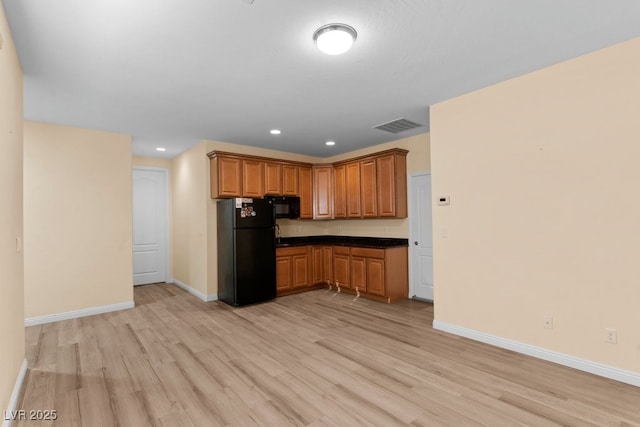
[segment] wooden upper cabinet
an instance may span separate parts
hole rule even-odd
[[[332,180],[333,170],[332,166],[318,166],[313,168],[313,193],[314,197],[313,206],[313,219],[329,219],[333,217],[333,184]]]
[[[250,160],[246,159],[242,161],[242,189],[243,187],[242,197],[261,198],[264,196],[264,180],[263,178],[264,162],[256,160]]]
[[[381,217],[386,217],[407,218],[407,181],[406,158],[406,152],[401,152],[382,156],[376,158],[377,188],[378,195],[377,200],[377,214]]]
[[[211,198],[238,197],[242,196],[242,160],[235,158],[231,158],[221,156],[210,158],[210,162]]]
[[[355,218],[406,218],[408,213],[407,206],[407,171],[406,162],[407,150],[396,148],[355,158],[331,165],[312,165],[305,163],[217,151],[208,152],[210,161],[211,198],[247,197],[260,198],[267,195],[299,196],[301,205],[300,218],[308,219]]]
[[[299,186],[300,208],[300,219],[313,219],[313,184],[312,167],[299,167]]]
[[[299,181],[298,172],[298,167],[293,165],[288,165],[284,164],[286,165],[282,165],[282,194],[285,196],[298,196],[298,179]]]
[[[361,205],[362,217],[367,218],[378,217],[377,202],[377,194],[378,192],[376,180],[376,159],[367,159],[360,162],[361,201]]]
[[[347,218],[346,187],[346,169],[345,165],[340,165],[333,168],[333,177],[334,187],[333,196],[334,218]]]
[[[282,184],[283,183],[282,176],[282,165],[277,163],[266,162],[264,165],[264,195],[283,195]]]
[[[362,217],[361,201],[360,162],[353,162],[345,165],[346,169],[346,192],[347,218]]]

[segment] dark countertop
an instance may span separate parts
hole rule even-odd
[[[350,236],[321,235],[317,236],[289,237],[283,237],[276,241],[276,247],[286,247],[312,245],[328,245],[379,248],[383,249],[391,247],[408,246],[408,239],[396,238],[362,237]]]

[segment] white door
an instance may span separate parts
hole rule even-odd
[[[137,285],[161,282],[166,282],[168,274],[168,171],[163,169],[135,167],[133,173],[133,284]]]
[[[409,182],[410,236],[410,297],[433,301],[434,295],[433,272],[433,253],[432,220],[431,181],[431,173],[425,173],[411,174]]]

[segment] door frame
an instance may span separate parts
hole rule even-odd
[[[138,166],[134,165],[132,168],[132,189],[133,187],[133,171],[137,170],[144,171],[148,171],[161,172],[164,177],[164,182],[166,191],[165,198],[166,203],[165,206],[165,216],[166,220],[164,241],[162,242],[165,246],[165,281],[169,283],[172,279],[171,272],[171,266],[170,262],[171,258],[170,233],[171,229],[170,202],[170,194],[169,169],[167,168],[144,166]],[[132,268],[133,266],[133,210],[132,212]],[[132,284],[133,282],[133,274],[132,276]],[[132,201],[132,207],[133,205],[133,199]]]
[[[409,249],[408,253],[409,267],[409,285],[408,289],[409,293],[408,298],[411,299],[415,294],[415,286],[417,278],[414,275],[414,268],[413,268],[415,260],[414,252],[411,248],[416,237],[412,235],[414,222],[416,221],[411,214],[414,197],[412,197],[414,191],[412,178],[422,176],[432,175],[430,170],[426,170],[424,171],[416,172],[408,174],[408,208],[409,216],[408,214],[409,224]],[[434,295],[435,293],[435,280],[434,282]],[[432,238],[432,246],[433,244],[433,236]],[[433,302],[435,305],[435,297]],[[433,229],[433,223],[431,225]]]

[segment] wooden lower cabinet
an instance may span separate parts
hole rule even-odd
[[[277,295],[279,296],[302,291],[310,289],[314,284],[313,277],[312,246],[295,246],[293,247],[282,247],[276,249],[276,275]]]
[[[352,254],[350,258],[351,288],[357,292],[366,292],[366,260],[364,257],[355,255]]]
[[[334,276],[336,283],[340,280],[340,287],[346,289],[350,292],[359,294],[364,297],[372,298],[390,303],[390,302],[408,297],[408,247],[394,247],[385,249],[353,247],[349,248],[334,246]]]
[[[313,283],[320,283],[324,280],[323,269],[323,246],[311,246],[312,268],[312,279]]]
[[[333,272],[335,285],[342,288],[350,288],[350,248],[342,246],[333,246],[332,250],[333,252]]]
[[[314,285],[319,284],[326,286],[333,284],[333,251],[331,246],[326,246],[318,245],[316,246],[311,246],[312,270],[312,282]]]
[[[384,259],[370,258],[366,258],[366,279],[367,285],[366,292],[377,295],[384,296],[385,294],[385,263]]]
[[[322,272],[323,276],[321,282],[327,285],[334,283],[333,272],[333,250],[331,246],[322,246],[322,261],[323,265]]]
[[[408,247],[395,247],[383,249],[341,246],[313,245],[292,247],[276,248],[276,263],[278,296],[324,287],[330,284],[337,287],[342,291],[389,303],[401,299],[408,297]]]

